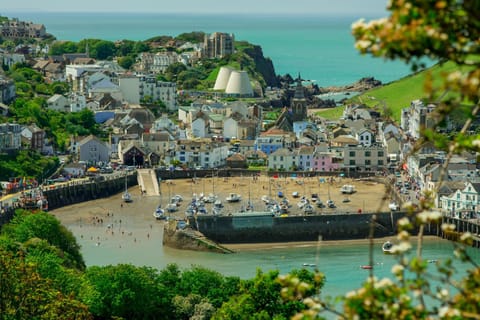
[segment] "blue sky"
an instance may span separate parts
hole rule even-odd
[[[57,0],[15,0],[11,1],[5,0],[0,7],[0,15],[6,15],[10,12],[33,12],[37,11],[50,12],[69,12],[73,11],[92,12],[133,12],[168,13],[176,12],[195,13],[248,13],[271,14],[301,14],[305,13],[323,15],[350,14],[348,13],[361,14],[384,15],[387,0],[238,0],[234,1],[228,0],[146,0],[83,0],[79,1]]]

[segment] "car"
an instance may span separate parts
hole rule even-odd
[[[396,171],[395,174],[396,177],[401,177],[401,173],[398,171]]]
[[[411,186],[409,182],[405,182],[404,184],[404,188],[409,190],[410,188],[411,190]]]

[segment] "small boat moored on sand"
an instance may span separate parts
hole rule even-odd
[[[226,197],[226,201],[231,203],[232,202],[239,202],[241,200],[241,196],[239,194],[235,193],[230,193],[228,197]]]
[[[153,216],[158,220],[162,220],[166,219],[165,212],[160,206],[158,206],[153,213]]]

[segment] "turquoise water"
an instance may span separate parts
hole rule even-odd
[[[144,40],[159,35],[175,36],[182,33],[194,31],[234,33],[236,40],[243,40],[262,46],[264,55],[272,59],[277,74],[283,75],[288,73],[294,76],[300,73],[304,79],[313,80],[320,86],[341,85],[349,84],[363,77],[372,76],[383,82],[393,81],[410,73],[410,68],[400,61],[391,62],[360,55],[354,48],[354,42],[350,32],[350,25],[361,16],[342,16],[338,17],[324,16],[246,15],[136,14],[117,13],[113,14],[97,13],[19,13],[7,13],[9,16],[44,24],[49,32],[61,40],[69,40],[78,41],[85,38],[96,38],[114,41],[123,39]]]

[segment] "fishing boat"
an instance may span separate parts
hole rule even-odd
[[[389,241],[387,241],[383,243],[382,248],[383,253],[387,254],[391,254],[393,253],[392,248],[393,250],[393,243]]]
[[[371,265],[361,265],[360,268],[363,269],[373,269],[373,266]]]
[[[232,203],[235,202],[240,202],[241,200],[241,196],[239,194],[235,193],[230,193],[229,196],[227,196],[225,200],[228,202]]]

